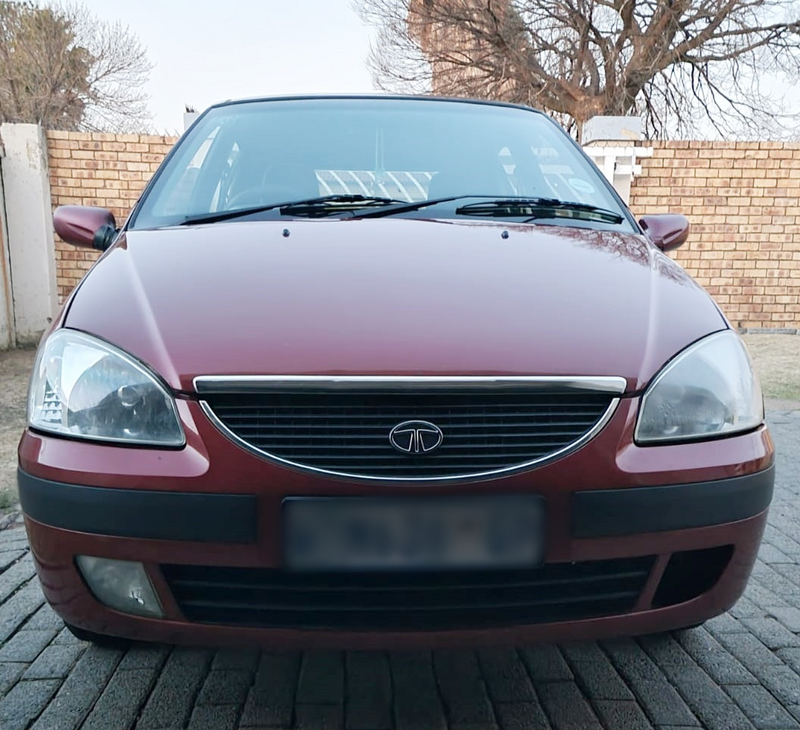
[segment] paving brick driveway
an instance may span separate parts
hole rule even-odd
[[[73,638],[43,602],[22,530],[0,532],[0,729],[71,730],[77,729],[210,730],[283,727],[361,730],[481,730],[485,729],[626,730],[705,727],[719,730],[800,728],[800,411],[771,411],[770,418],[779,453],[776,495],[759,561],[745,597],[731,612],[698,629],[672,636],[534,648],[433,652],[308,652],[217,651],[150,646],[120,651],[89,647]]]

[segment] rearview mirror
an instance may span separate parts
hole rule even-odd
[[[98,207],[78,206],[60,206],[54,213],[53,220],[56,233],[66,242],[73,245],[90,247],[102,251],[108,249],[115,238],[117,233],[116,221],[110,210]]]
[[[661,250],[665,252],[679,248],[688,238],[690,227],[689,220],[685,216],[678,214],[662,214],[645,216],[640,219],[639,223],[647,237]]]

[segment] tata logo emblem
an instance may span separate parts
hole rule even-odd
[[[389,432],[389,441],[395,449],[403,453],[413,455],[429,454],[439,448],[444,438],[442,430],[434,424],[426,421],[413,420],[399,423]]]

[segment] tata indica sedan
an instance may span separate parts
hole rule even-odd
[[[764,422],[763,400],[744,345],[711,298],[664,252],[686,241],[689,223],[680,214],[635,218],[571,138],[542,112],[507,104],[410,97],[313,97],[221,103],[204,112],[168,155],[120,229],[107,209],[64,207],[55,212],[55,229],[64,241],[105,251],[71,296],[40,347],[30,385],[28,425],[19,447],[19,488],[32,550],[46,599],[79,637],[216,645],[255,644],[271,647],[421,647],[546,642],[658,632],[695,625],[730,608],[744,590],[765,524],[773,483],[773,447]]]

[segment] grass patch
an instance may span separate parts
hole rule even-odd
[[[800,401],[800,335],[749,334],[743,336],[753,359],[755,369],[760,379],[765,398]]]

